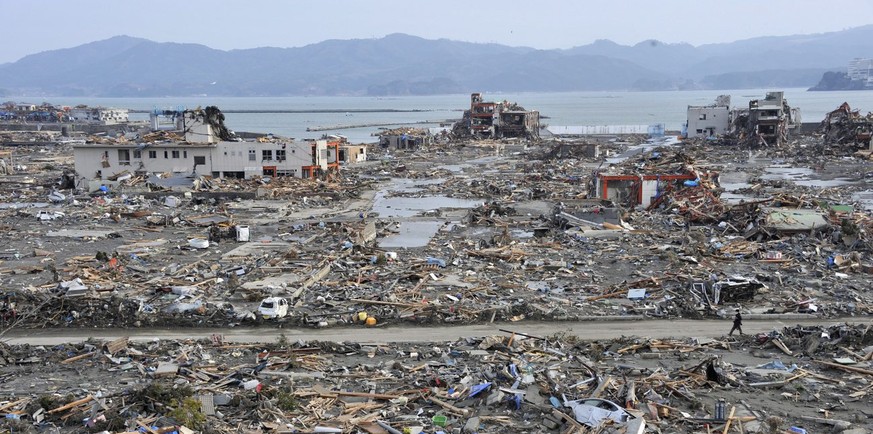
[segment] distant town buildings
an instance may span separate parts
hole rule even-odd
[[[867,88],[873,87],[873,59],[867,58],[856,58],[848,62],[848,68],[847,72],[850,79],[853,81],[863,82]]]
[[[76,107],[69,110],[69,114],[71,121],[75,122],[101,124],[106,125],[112,125],[122,123],[127,123],[129,120],[129,113],[128,109],[111,108],[101,107]]]
[[[0,120],[8,121],[52,123],[71,123],[95,125],[110,125],[125,124],[129,122],[129,110],[116,108],[79,106],[74,107],[64,106],[56,106],[48,103],[38,104],[23,102],[10,102],[0,104]]]

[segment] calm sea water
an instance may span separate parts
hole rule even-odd
[[[388,128],[422,122],[431,122],[420,127],[437,126],[439,122],[458,119],[469,104],[469,94],[454,95],[391,97],[179,97],[153,98],[46,98],[47,102],[59,105],[107,106],[141,110],[191,108],[214,105],[223,110],[336,110],[338,113],[226,113],[226,123],[231,130],[270,133],[302,139],[317,138],[324,134],[343,134],[355,143],[376,141],[372,135],[379,127],[348,128],[308,133],[307,128],[356,125],[391,124]],[[749,100],[763,98],[768,89],[748,90],[726,91],[602,92],[536,93],[483,93],[486,100],[516,102],[528,109],[537,110],[546,118],[543,122],[552,125],[629,125],[664,123],[668,129],[678,130],[685,121],[687,105],[709,105],[720,94],[731,94],[733,107],[746,107]],[[873,110],[873,91],[808,92],[804,89],[785,89],[785,95],[791,107],[800,107],[803,122],[820,122],[826,114],[845,102],[865,113]],[[422,112],[386,113],[352,113],[364,109],[426,110]],[[14,101],[41,102],[28,97],[13,97]],[[131,115],[135,119],[145,119],[148,115]]]

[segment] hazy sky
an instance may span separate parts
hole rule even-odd
[[[302,46],[328,39],[376,38],[392,33],[406,33],[430,39],[444,38],[475,42],[488,42],[548,49],[585,45],[597,39],[609,39],[622,44],[632,44],[648,39],[699,44],[731,41],[759,36],[830,32],[873,23],[873,0],[843,0],[832,5],[823,0],[605,0],[539,0],[535,1],[497,0],[482,1],[466,0],[243,0],[148,0],[144,1],[62,0],[0,0],[1,29],[4,41],[0,46],[0,63],[14,61],[26,55],[48,50],[70,47],[123,34],[163,42],[190,42],[224,50],[265,46],[286,47]]]

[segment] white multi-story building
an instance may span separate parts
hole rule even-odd
[[[122,123],[127,123],[129,120],[129,113],[128,109],[109,108],[101,107],[87,107],[83,108],[79,107],[70,109],[70,118],[76,122],[93,123],[97,124],[110,125]]]
[[[873,59],[865,58],[856,58],[848,62],[848,75],[851,80],[869,82],[872,77],[873,79]]]
[[[728,133],[730,128],[730,96],[726,95],[722,95],[717,98],[715,104],[704,106],[688,106],[687,113],[687,137],[711,137]]]

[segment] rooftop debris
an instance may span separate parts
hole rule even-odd
[[[819,128],[819,132],[824,135],[822,150],[834,153],[832,147],[850,145],[852,151],[858,150],[865,151],[873,151],[873,144],[870,143],[873,136],[873,113],[869,113],[865,116],[861,115],[859,110],[852,111],[848,103],[844,103],[839,107],[826,115]]]

